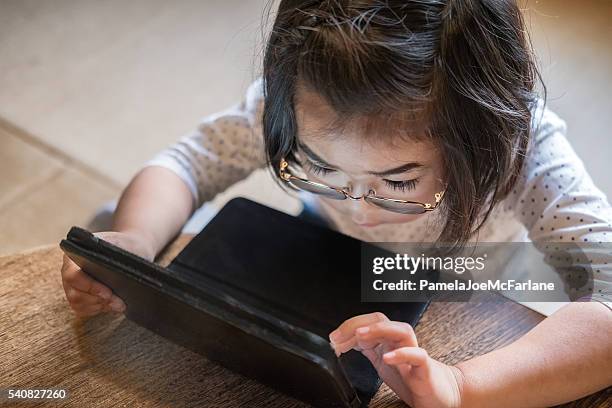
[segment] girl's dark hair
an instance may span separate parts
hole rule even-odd
[[[263,131],[268,161],[276,175],[281,157],[294,161],[297,145],[297,126],[293,102],[299,83],[323,97],[337,115],[339,124],[347,124],[356,117],[381,118],[390,115],[418,115],[427,125],[427,134],[439,150],[443,159],[447,188],[441,208],[447,214],[439,241],[460,248],[482,226],[496,203],[512,191],[522,166],[530,137],[532,108],[537,101],[536,81],[541,79],[535,64],[521,14],[515,2],[508,0],[282,0],[265,49],[263,70],[264,90]]]

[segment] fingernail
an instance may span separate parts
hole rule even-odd
[[[357,329],[356,332],[361,335],[368,333],[370,330],[370,328],[368,327],[361,327]]]
[[[394,357],[395,356],[395,352],[393,351],[386,353],[382,356],[385,358],[390,359]]]
[[[117,312],[121,312],[124,310],[124,306],[118,301],[112,301],[110,304],[110,306],[112,310]]]
[[[341,333],[340,332],[339,330],[334,330],[329,336],[329,337],[332,342],[337,342],[340,338]]]

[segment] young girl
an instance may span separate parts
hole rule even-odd
[[[250,85],[244,100],[232,108],[204,119],[197,129],[147,163],[123,192],[114,217],[113,230],[99,235],[150,260],[178,233],[194,210],[259,167],[268,166],[282,183],[311,193],[308,207],[332,228],[362,240],[402,242],[445,242],[460,247],[471,241],[609,242],[612,235],[612,210],[603,193],[597,189],[565,137],[565,125],[535,93],[538,76],[517,5],[510,1],[434,0],[338,0],[332,1],[282,0],[265,52],[263,76]],[[516,342],[500,349],[450,367],[429,357],[407,323],[390,321],[380,313],[351,317],[329,335],[337,354],[355,348],[365,354],[397,395],[412,407],[520,407],[553,405],[595,392],[612,384],[612,328],[609,251],[598,261],[593,302],[568,303]],[[78,316],[91,316],[103,311],[124,311],[125,305],[108,288],[91,279],[65,257],[62,275],[67,298]]]

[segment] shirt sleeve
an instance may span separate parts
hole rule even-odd
[[[164,167],[176,173],[188,185],[193,197],[194,208],[198,208],[235,183],[247,177],[250,173],[266,164],[264,151],[261,121],[263,110],[263,81],[261,76],[250,84],[242,101],[223,111],[202,118],[195,129],[182,137],[178,141],[157,154],[141,167],[156,166]]]
[[[527,229],[529,239],[534,242],[540,251],[553,253],[554,245],[547,245],[556,242],[574,243],[580,246],[593,277],[592,300],[597,300],[612,309],[612,209],[605,194],[595,186],[584,165],[571,146],[566,138],[567,124],[540,101],[534,115],[533,128],[535,129],[533,143],[528,150],[524,166],[515,189],[511,193],[508,210],[512,210]]]

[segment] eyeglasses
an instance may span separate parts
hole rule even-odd
[[[302,190],[328,198],[338,200],[346,200],[344,199],[358,200],[362,199],[368,203],[379,208],[397,213],[408,214],[420,214],[431,211],[437,208],[443,197],[444,191],[439,192],[434,194],[435,200],[434,204],[381,197],[377,196],[375,191],[370,189],[368,194],[359,197],[355,197],[350,194],[345,189],[337,188],[316,182],[311,181],[304,178],[294,176],[288,172],[289,163],[285,160],[281,158],[280,169],[280,178],[290,186],[298,190]]]

